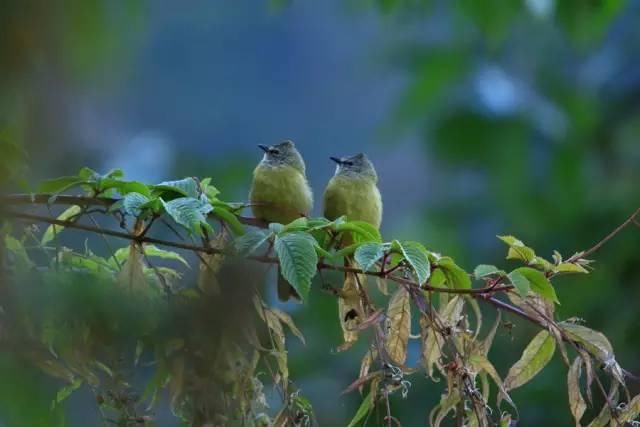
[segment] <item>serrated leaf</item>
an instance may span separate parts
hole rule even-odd
[[[498,275],[502,276],[505,275],[505,272],[492,265],[486,265],[482,264],[477,266],[474,270],[474,276],[477,280],[487,276],[494,275]]]
[[[471,279],[467,272],[456,264],[450,257],[440,257],[437,262],[438,270],[440,270],[444,275],[446,279],[446,283],[452,288],[459,289],[467,289],[471,288]]]
[[[311,280],[316,272],[318,258],[315,249],[315,239],[308,234],[300,232],[294,232],[276,236],[274,247],[280,263],[282,275],[294,288],[303,301],[307,298],[310,288]]]
[[[45,245],[55,238],[55,236],[64,230],[65,227],[58,225],[51,224],[46,230],[41,239],[41,245]],[[73,205],[68,208],[59,215],[57,219],[61,221],[66,221],[75,216],[79,214],[82,210],[81,206]]]
[[[540,271],[530,267],[522,267],[514,270],[514,271],[523,275],[529,282],[531,287],[531,291],[552,302],[559,304],[558,298],[552,285],[546,276]]]
[[[151,200],[144,195],[137,192],[130,192],[124,196],[123,203],[123,208],[126,213],[135,217],[139,217],[142,212],[142,206],[149,202]]]
[[[202,200],[189,197],[182,197],[166,202],[160,199],[166,211],[173,219],[177,223],[183,226],[188,230],[201,235],[202,230],[201,227],[207,225],[206,219],[206,215],[214,209],[209,202]]]
[[[417,277],[419,285],[421,285],[426,282],[430,275],[431,269],[430,263],[428,257],[428,252],[424,246],[418,242],[408,241],[401,242],[397,241],[393,241],[399,248],[406,261],[410,264]]]
[[[578,355],[575,359],[568,372],[567,381],[569,402],[569,406],[577,427],[580,427],[580,421],[582,418],[587,407],[584,399],[580,390],[579,380],[581,376],[582,369],[582,359]]]
[[[520,358],[510,369],[504,383],[506,391],[512,390],[528,382],[540,372],[547,364],[551,359],[555,351],[556,343],[555,339],[548,331],[544,330],[536,335],[524,350]]]
[[[528,295],[530,288],[530,283],[528,279],[518,271],[513,271],[507,275],[511,283],[515,288],[520,296],[524,298]]]
[[[243,235],[235,240],[235,248],[238,254],[242,256],[247,256],[253,253],[273,236],[274,234],[261,229],[257,229]]]
[[[390,299],[387,311],[387,316],[388,326],[386,331],[385,348],[391,360],[396,366],[403,366],[406,360],[408,343],[410,332],[411,321],[410,300],[410,296],[407,290],[403,287],[399,287]]]
[[[383,257],[385,251],[385,247],[381,244],[377,243],[366,243],[359,246],[356,250],[354,256],[355,260],[361,267],[364,271],[368,271],[379,260]]]
[[[355,415],[351,420],[347,427],[355,427],[360,421],[366,417],[373,407],[373,390],[371,390],[367,396],[363,400]]]
[[[167,190],[175,192],[189,198],[198,198],[200,194],[198,184],[194,178],[188,177],[180,180],[166,181],[161,183],[153,186],[153,189],[163,191]]]

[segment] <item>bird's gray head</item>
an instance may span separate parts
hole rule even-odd
[[[335,157],[330,157],[337,165],[335,175],[341,175],[355,177],[362,177],[371,179],[377,182],[377,174],[373,165],[364,153],[360,153],[349,157],[343,157],[339,158]]]
[[[289,166],[295,168],[303,174],[305,173],[305,165],[304,160],[292,141],[287,140],[278,144],[272,145],[258,145],[265,153],[263,158],[261,164],[272,167]]]

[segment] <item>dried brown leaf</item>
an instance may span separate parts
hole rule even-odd
[[[363,317],[363,309],[358,290],[356,276],[353,274],[347,274],[345,280],[342,290],[339,292],[338,305],[340,321],[343,333],[344,344],[340,347],[345,346],[348,348],[357,341],[358,337],[357,327]]]
[[[304,344],[306,344],[304,336],[295,324],[291,316],[281,310],[277,309],[271,309],[271,312],[277,316],[280,320],[282,322],[287,325],[293,334]]]
[[[584,399],[580,390],[580,382],[579,382],[582,372],[582,360],[578,355],[574,360],[568,372],[567,382],[568,390],[569,406],[577,427],[580,427],[580,422],[586,410],[586,404]]]
[[[403,287],[399,287],[390,299],[387,311],[387,316],[388,326],[386,331],[385,346],[388,355],[393,363],[399,366],[403,366],[406,360],[408,343],[410,332],[411,321],[410,302],[410,296],[408,291]]]

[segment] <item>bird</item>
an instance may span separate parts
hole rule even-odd
[[[326,219],[333,220],[345,216],[348,221],[364,221],[379,229],[382,221],[383,204],[380,192],[377,186],[378,176],[372,163],[363,152],[349,157],[329,157],[337,164],[333,177],[329,180],[323,195],[323,212]],[[364,284],[365,276],[352,273],[345,273],[345,280],[342,288],[338,293],[338,305],[341,325],[346,348],[353,344],[357,339],[358,334],[355,328],[364,316],[364,311],[358,289],[358,284]],[[354,260],[349,257],[345,257],[345,267],[358,267]],[[352,243],[352,238],[343,238],[338,245],[343,247]]]
[[[313,206],[313,194],[306,177],[306,167],[302,156],[292,141],[286,140],[280,143],[272,145],[257,145],[264,153],[263,157],[253,172],[253,179],[250,191],[249,198],[253,213],[256,218],[271,223],[287,224],[301,217],[308,216]],[[277,292],[279,300],[285,302],[291,300],[301,302],[300,296],[282,275],[278,266],[278,275]]]

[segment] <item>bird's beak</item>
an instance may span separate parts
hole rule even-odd
[[[257,146],[264,151],[266,154],[269,150],[269,146],[264,145],[260,144]]]
[[[342,160],[339,158],[335,157],[331,156],[333,157],[330,157],[330,159],[339,165],[342,164]]]

